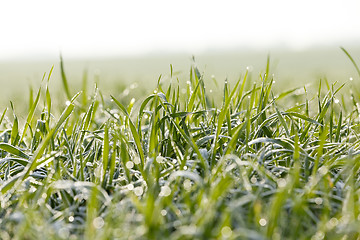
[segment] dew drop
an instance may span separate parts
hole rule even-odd
[[[339,222],[337,218],[332,218],[328,221],[334,226],[338,225]]]
[[[257,178],[254,176],[252,176],[250,180],[252,184],[253,182],[253,184],[257,183]]]
[[[159,156],[156,157],[156,162],[160,164],[164,163],[165,162],[165,158],[159,155]]]
[[[262,217],[259,221],[259,224],[262,226],[266,226],[267,222],[267,220],[263,218]]]
[[[126,96],[130,93],[129,89],[125,89],[123,92],[123,95]]]
[[[184,185],[184,189],[187,191],[190,191],[191,189],[192,184],[191,180],[187,179],[186,179],[183,184]]]
[[[278,187],[283,188],[281,187],[285,187],[287,182],[286,181],[285,179],[280,179],[276,182],[278,183]]]
[[[231,237],[232,233],[232,231],[230,227],[226,226],[221,229],[221,234],[224,238],[228,238]]]
[[[162,185],[161,190],[159,195],[165,197],[169,196],[171,193],[171,189],[167,186],[163,186]]]
[[[68,218],[69,222],[73,222],[74,221],[74,217],[72,216],[71,216]]]
[[[105,223],[103,219],[104,218],[98,217],[93,220],[93,226],[97,229],[101,229],[104,225]]]
[[[141,196],[143,193],[144,192],[142,187],[140,186],[135,188],[134,189],[134,194],[137,196]]]
[[[130,161],[129,160],[126,164],[126,166],[128,169],[132,169],[134,167],[134,163]]]
[[[134,83],[130,85],[130,89],[134,89],[138,87],[138,83]]]
[[[318,197],[316,198],[315,199],[315,204],[320,205],[323,203],[323,199],[319,197]]]
[[[166,216],[167,215],[167,211],[164,209],[162,210],[160,211],[162,212],[160,212],[162,216]]]
[[[128,184],[127,187],[127,189],[131,191],[134,190],[134,185],[132,184]]]
[[[133,160],[134,163],[136,164],[140,164],[141,162],[139,157],[135,157]]]

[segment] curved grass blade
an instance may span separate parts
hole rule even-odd
[[[352,57],[345,48],[341,47],[340,48],[347,56],[350,60],[354,66],[360,78],[360,70],[356,63]]]
[[[18,148],[6,143],[0,143],[0,149],[1,149],[9,153],[14,155],[25,159],[29,159],[30,157],[22,151],[19,149]]]
[[[25,166],[29,164],[30,163],[29,161],[22,158],[6,157],[8,158],[1,159],[0,161],[0,165],[6,162],[11,161],[21,164],[23,166]]]

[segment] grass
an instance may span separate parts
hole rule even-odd
[[[359,170],[360,166],[359,113],[360,95],[323,79],[317,87],[302,87],[278,93],[272,89],[273,83],[267,60],[266,70],[254,82],[246,72],[232,87],[226,80],[220,93],[211,93],[205,88],[206,80],[196,65],[192,66],[185,86],[170,72],[170,79],[160,78],[152,94],[139,100],[129,100],[115,91],[112,96],[104,96],[97,86],[90,92],[84,76],[82,91],[75,93],[67,81],[64,67],[61,60],[61,74],[64,88],[63,101],[55,100],[49,88],[52,69],[37,92],[31,91],[26,121],[22,123],[17,116],[14,105],[0,113],[0,239],[7,239],[360,239],[360,188]],[[344,50],[357,69],[354,59]]]

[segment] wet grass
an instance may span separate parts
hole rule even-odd
[[[315,86],[297,88],[278,93],[274,89],[268,61],[266,70],[255,79],[251,79],[247,72],[232,86],[226,80],[219,91],[208,91],[203,73],[193,64],[186,85],[174,76],[171,66],[169,80],[160,78],[153,92],[146,97],[136,96],[141,100],[129,99],[115,90],[111,96],[105,96],[96,86],[90,91],[85,77],[81,93],[73,93],[62,64],[60,68],[64,87],[64,100],[54,99],[49,88],[51,72],[45,76],[40,89],[29,96],[27,120],[19,122],[14,105],[0,113],[0,218],[0,239],[341,239],[356,239],[360,238],[359,119],[360,95],[336,83],[331,84],[324,80]]]

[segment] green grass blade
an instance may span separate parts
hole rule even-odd
[[[66,76],[64,68],[63,63],[62,55],[60,55],[60,63],[61,77],[63,85],[65,92],[66,95],[68,100],[72,99],[71,98],[71,95]]]
[[[345,48],[341,47],[340,48],[347,56],[350,60],[354,66],[360,78],[360,70],[356,63],[352,57]]]
[[[335,142],[339,142],[340,140],[340,135],[342,124],[342,111],[340,111],[338,122],[338,124],[336,129],[336,133]]]
[[[103,174],[102,178],[103,186],[105,186],[104,182],[105,182],[106,171],[107,171],[109,160],[109,150],[110,146],[109,133],[109,128],[108,124],[105,124],[104,134],[103,143],[102,163],[103,167]]]
[[[25,159],[29,159],[30,157],[22,151],[19,149],[18,148],[6,143],[0,143],[0,149],[1,149],[9,153],[14,155]]]
[[[283,127],[286,135],[286,137],[290,137],[290,133],[285,120],[279,110],[276,104],[274,102],[274,105],[279,121]]]
[[[2,114],[0,118],[0,125],[1,125],[7,111],[7,109],[6,107]]]
[[[27,118],[22,135],[21,139],[20,137],[20,142],[22,142],[27,130],[28,126],[32,124],[31,123],[33,119],[36,108],[40,99],[41,89],[41,87],[40,87],[37,94],[36,98],[34,102],[31,106],[31,108],[28,114]]]

